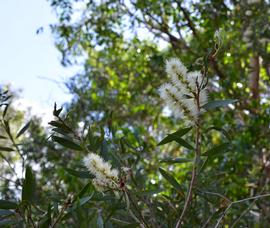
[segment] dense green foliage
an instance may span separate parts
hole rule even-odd
[[[15,111],[8,93],[1,91],[1,123],[0,134],[1,176],[0,225],[23,224],[28,227],[141,227],[175,227],[183,209],[192,176],[196,131],[195,126],[189,127],[180,119],[174,118],[163,105],[159,96],[158,87],[168,79],[164,70],[165,60],[170,57],[179,57],[190,70],[202,70],[207,73],[210,101],[224,100],[207,105],[208,110],[201,116],[201,158],[196,165],[198,171],[192,194],[192,199],[183,220],[182,227],[214,227],[220,221],[220,227],[226,225],[240,227],[268,227],[270,223],[270,197],[236,201],[269,193],[270,163],[270,107],[269,89],[270,75],[270,54],[269,1],[144,1],[96,1],[48,0],[58,17],[58,23],[51,26],[57,47],[62,54],[62,63],[66,66],[77,64],[81,65],[81,71],[65,83],[73,97],[72,102],[64,105],[62,110],[55,106],[53,113],[56,118],[49,123],[50,132],[42,127],[38,118],[32,118],[31,124],[23,124],[23,114]],[[121,185],[118,191],[97,192],[92,184],[93,177],[85,168],[81,160],[91,152],[97,153],[116,168],[127,167],[129,171],[121,171]],[[222,41],[213,34],[221,28]],[[238,99],[228,101],[224,99]]]

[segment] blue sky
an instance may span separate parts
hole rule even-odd
[[[58,81],[64,81],[75,73],[74,69],[64,68],[60,63],[60,54],[54,46],[54,40],[49,28],[49,24],[56,22],[56,18],[49,4],[46,0],[0,0],[0,26],[1,30],[0,41],[0,84],[11,84],[13,89],[22,89],[20,96],[22,97],[21,101],[25,103],[24,105],[33,106],[32,109],[40,110],[44,109],[44,111],[52,108],[55,101],[60,104],[70,100],[71,96],[64,90],[64,86],[61,88],[50,80],[42,79],[43,77]],[[36,30],[42,26],[44,27],[44,33],[37,35]]]

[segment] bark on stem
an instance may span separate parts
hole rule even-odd
[[[259,57],[257,55],[250,57],[250,65],[251,71],[249,75],[250,83],[250,87],[252,94],[252,98],[254,99],[258,99],[259,97],[259,88],[260,68]]]
[[[199,117],[196,123],[196,139],[195,156],[193,164],[192,172],[192,176],[189,187],[183,210],[177,223],[175,227],[176,228],[182,227],[181,226],[181,224],[183,220],[185,214],[192,200],[192,196],[193,188],[195,184],[197,173],[197,166],[200,159],[200,139],[201,135],[200,128],[200,120]],[[200,106],[199,99],[200,90],[199,90],[196,98],[198,110],[200,110]]]

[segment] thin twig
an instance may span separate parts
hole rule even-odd
[[[128,198],[133,206],[134,208],[137,212],[141,220],[140,223],[145,227],[149,228],[149,227],[142,214],[136,203],[134,202],[132,197],[131,196],[131,195],[128,190],[129,189],[125,189],[125,193],[127,194]]]
[[[233,228],[239,221],[250,209],[257,201],[259,199],[254,199],[254,201],[245,209],[247,210],[244,210],[241,214],[233,223],[231,227]],[[267,179],[265,184],[262,188],[259,194],[262,194],[265,189],[265,188],[268,184],[268,179]]]
[[[175,227],[175,228],[179,228],[190,203],[192,200],[192,192],[195,184],[197,173],[197,166],[200,160],[201,149],[200,146],[201,135],[200,128],[200,119],[198,118],[196,122],[196,139],[195,156],[193,164],[192,172],[192,176],[189,187],[183,210],[177,223]],[[199,113],[200,111],[200,93],[201,89],[199,84],[197,83],[197,92],[195,95],[196,103]]]
[[[255,204],[258,199],[256,199],[246,208],[247,209],[243,211],[239,217],[235,220],[231,226],[231,228],[235,227],[235,226],[240,220],[250,209],[251,208],[252,208],[254,204]]]
[[[225,200],[230,203],[231,203],[231,200],[225,196],[219,193],[213,192],[205,191],[197,190],[200,191],[202,193],[209,194],[210,195],[214,195],[224,199]]]
[[[55,220],[52,224],[51,228],[54,228],[58,222],[60,222],[64,213],[69,206],[70,206],[70,199],[68,198],[66,202],[64,204],[61,210]]]
[[[231,202],[223,213],[222,215],[218,220],[217,225],[216,223],[215,228],[219,228],[218,227],[225,216],[231,207],[235,204],[241,203],[247,201],[255,199],[255,200],[258,199],[265,197],[266,197],[270,196],[270,192],[269,194],[265,194],[252,197],[247,198],[240,200],[232,202]]]

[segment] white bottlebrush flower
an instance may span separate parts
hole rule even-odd
[[[117,187],[118,179],[118,174],[119,174],[118,170],[112,168],[110,163],[103,160],[99,155],[92,153],[91,152],[88,156],[83,159],[84,166],[89,170],[89,172],[95,176],[95,178],[93,181],[94,186],[95,186],[98,191],[103,187],[104,188],[106,187],[111,188],[115,188]]]
[[[207,89],[203,89],[202,91],[201,89],[199,96],[200,104],[201,106],[205,105],[208,101],[208,94]]]
[[[194,124],[194,120],[196,120],[201,112],[200,108],[207,102],[207,92],[205,88],[203,88],[204,84],[202,73],[198,71],[191,72],[187,72],[187,69],[180,60],[174,58],[167,61],[166,66],[166,71],[171,81],[170,83],[165,83],[159,88],[159,92],[161,97],[172,112],[176,117],[183,117],[188,120]],[[199,98],[197,102],[198,96]]]
[[[178,104],[178,102],[171,96],[174,94],[170,93],[170,92],[174,90],[175,92],[175,87],[172,85],[168,83],[164,83],[159,89],[160,95],[161,97],[171,110],[176,117],[182,117],[183,115],[183,109],[182,111]],[[180,96],[180,92],[176,95],[179,96]]]
[[[101,179],[95,178],[92,180],[92,182],[96,190],[100,192],[104,192],[106,190],[107,184],[108,183],[103,182]]]
[[[169,76],[170,77],[176,74],[178,74],[180,76],[185,77],[187,72],[187,68],[185,66],[179,59],[175,58],[172,58],[166,61],[166,71]]]
[[[185,107],[187,107],[189,111],[191,117],[195,119],[197,118],[199,114],[199,110],[197,104],[196,105],[196,100],[193,98],[189,98],[191,99],[183,99],[183,104],[184,102]]]
[[[199,71],[192,71],[194,72],[189,72],[187,75],[187,79],[193,91],[197,91],[197,86],[201,86],[203,77],[202,76],[201,72]]]
[[[175,74],[176,75],[172,75],[170,79],[171,79],[171,83],[176,87],[177,87],[180,92],[184,94],[190,93],[191,89],[190,87],[187,87],[188,83],[187,85],[187,80],[185,79],[179,80],[179,76]]]

